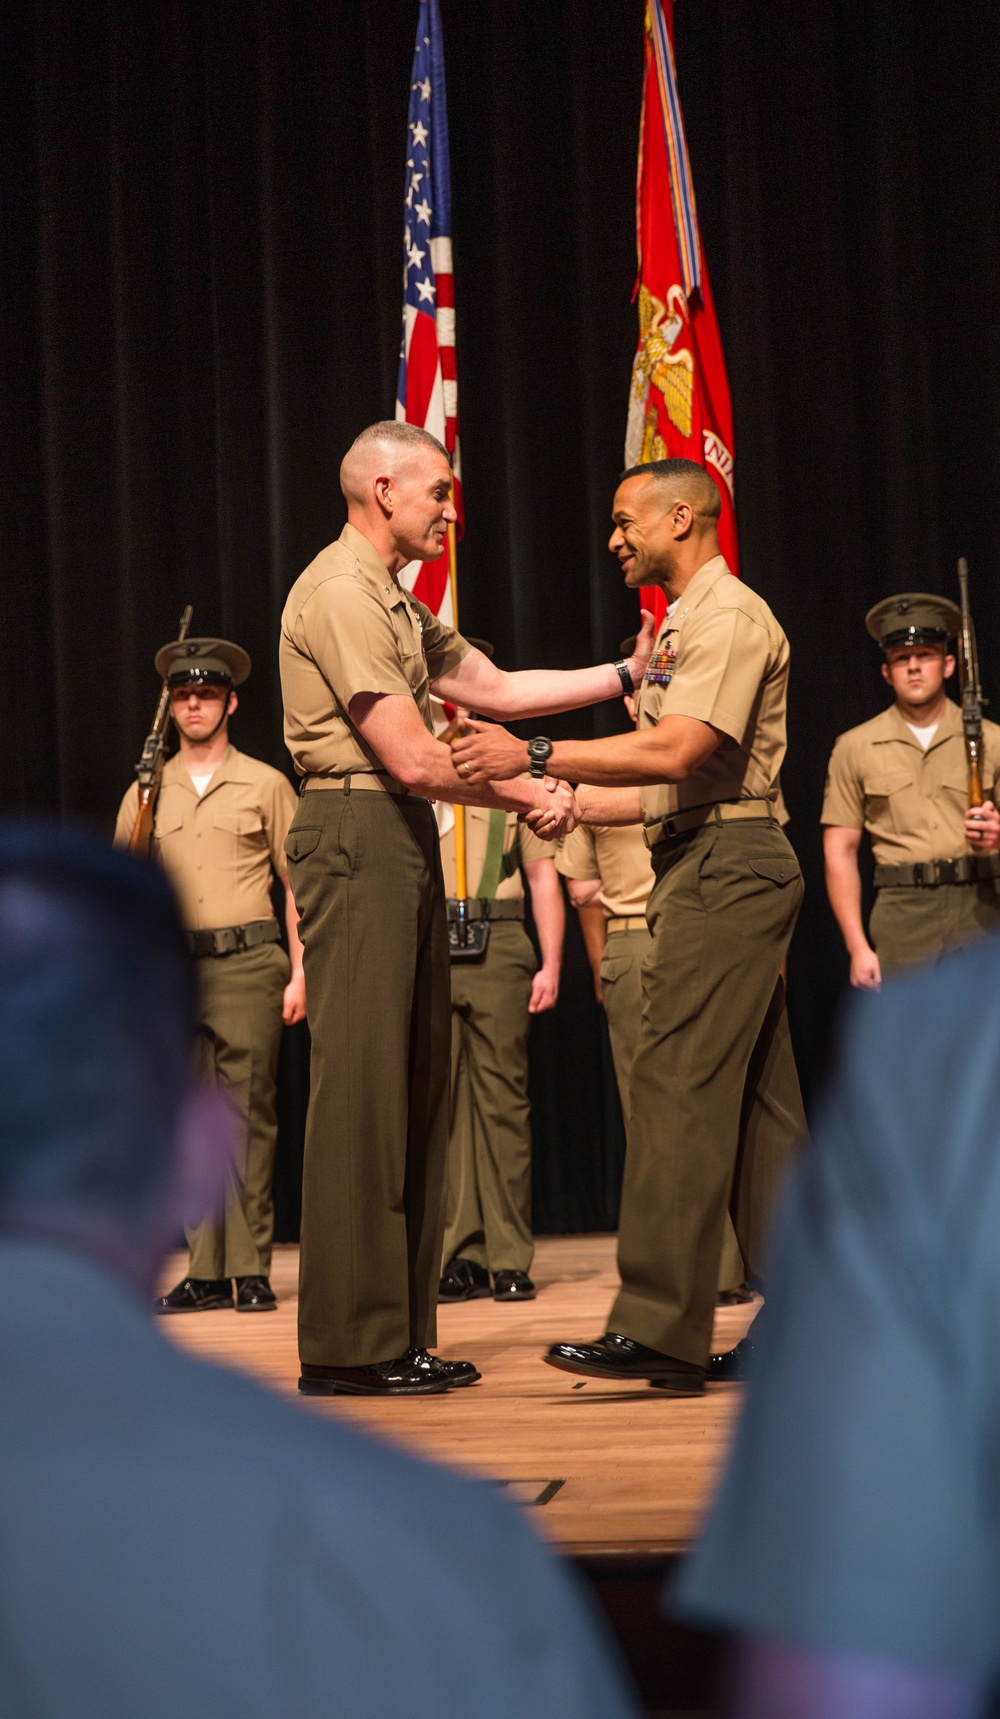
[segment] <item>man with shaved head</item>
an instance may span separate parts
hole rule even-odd
[[[479,1380],[471,1363],[432,1358],[444,1215],[443,1194],[447,1147],[451,1020],[449,955],[437,827],[429,802],[439,799],[530,814],[540,833],[554,837],[573,825],[571,790],[545,777],[544,758],[535,759],[530,781],[471,781],[471,766],[457,773],[450,748],[433,735],[430,695],[499,718],[550,713],[610,699],[641,683],[652,639],[648,623],[630,660],[577,671],[504,673],[398,584],[404,567],[440,557],[454,513],[449,456],[437,440],[414,426],[387,421],[366,429],[349,449],[340,471],[349,524],[295,582],[285,606],[279,643],[286,740],[302,782],[300,802],[286,845],[304,952],[313,1058],[304,1168],[299,1317],[302,1390],[309,1394],[428,1394]]]
[[[775,1190],[805,1121],[787,1026],[782,967],[802,899],[801,872],[778,819],[779,771],[785,751],[789,644],[766,604],[731,574],[717,547],[720,496],[710,475],[695,463],[677,458],[626,471],[614,497],[611,544],[630,588],[659,584],[669,604],[644,675],[635,733],[552,746],[545,767],[552,778],[596,785],[580,791],[575,815],[588,825],[642,823],[656,878],[646,908],[652,943],[644,961],[642,1034],[632,1070],[619,1244],[621,1287],[604,1336],[596,1342],[555,1344],[546,1357],[555,1367],[600,1378],[645,1380],[676,1396],[700,1393],[707,1377],[739,1377],[753,1351],[750,1341],[710,1362],[717,1271],[727,1204],[751,1281],[760,1279],[762,1244]],[[455,763],[470,781],[501,780],[522,771],[531,748],[501,728],[474,722],[472,734],[455,745]]]

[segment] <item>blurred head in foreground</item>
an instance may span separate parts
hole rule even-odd
[[[39,823],[0,825],[0,1234],[47,1240],[91,1253],[145,1295],[153,1285],[162,1259],[187,1217],[220,1198],[230,1137],[226,1108],[218,1096],[191,1083],[194,977],[169,884],[157,868],[110,849],[80,831]]]

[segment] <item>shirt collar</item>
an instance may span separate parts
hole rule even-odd
[[[732,576],[723,555],[719,554],[711,558],[700,567],[690,580],[681,595],[674,619],[679,620],[692,609],[697,607],[718,580],[724,576]]]
[[[379,587],[382,592],[394,596],[402,590],[396,579],[392,576],[372,543],[364,534],[348,523],[343,528],[339,540],[355,557],[364,576]]]
[[[894,741],[901,742],[923,753],[924,749],[902,715],[897,704],[894,702],[874,720],[877,727],[873,739],[875,743]],[[961,713],[952,700],[946,698],[944,711],[933,739],[926,750],[930,750],[962,731]]]
[[[164,768],[163,781],[184,788],[202,800],[226,781],[245,781],[244,757],[230,742],[221,762],[200,796],[182,760],[179,751],[170,758]]]

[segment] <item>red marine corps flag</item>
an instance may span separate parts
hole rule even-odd
[[[637,177],[637,218],[639,339],[632,374],[625,448],[625,467],[664,458],[685,457],[706,466],[723,496],[719,534],[721,550],[734,574],[739,572],[735,510],[732,408],[717,319],[699,233],[692,179],[676,82],[673,42],[673,0],[647,0],[645,19],[645,63]],[[657,620],[663,613],[662,595],[658,592]]]

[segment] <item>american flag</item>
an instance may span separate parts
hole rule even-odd
[[[404,280],[402,341],[397,389],[396,418],[425,428],[445,445],[453,459],[459,531],[463,517],[458,424],[454,291],[451,232],[451,196],[443,40],[438,0],[420,0],[408,116],[404,222]],[[435,562],[410,564],[400,575],[400,581],[448,623],[454,621],[447,554]]]

